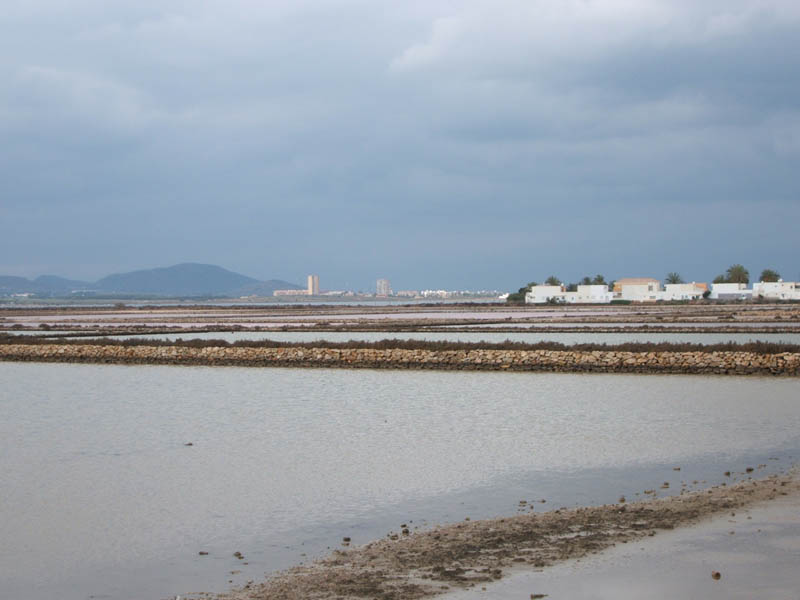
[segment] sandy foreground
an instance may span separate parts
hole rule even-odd
[[[683,491],[680,495],[637,502],[626,502],[623,497],[618,504],[524,514],[503,518],[455,523],[420,532],[412,532],[407,528],[360,547],[335,551],[326,557],[307,565],[300,565],[274,576],[263,583],[249,583],[244,587],[216,597],[220,600],[317,599],[414,599],[445,595],[454,598],[542,598],[560,588],[572,595],[602,598],[627,598],[619,590],[622,581],[627,583],[629,572],[609,570],[605,577],[616,592],[609,595],[581,595],[575,585],[582,577],[572,577],[576,562],[597,560],[600,551],[616,546],[615,551],[651,544],[657,533],[702,521],[707,525],[726,516],[732,531],[737,520],[753,521],[740,512],[755,507],[792,503],[793,508],[800,504],[800,481],[795,471],[762,479],[751,479],[694,492]],[[711,561],[704,569],[706,580],[723,586],[722,579],[712,579]]]
[[[732,511],[723,511],[690,527],[684,527],[627,543],[584,558],[565,561],[546,569],[519,569],[491,586],[463,589],[438,597],[444,600],[515,600],[544,596],[547,600],[570,599],[595,600],[638,600],[644,598],[678,598],[686,600],[750,600],[757,598],[776,600],[797,600],[800,596],[800,575],[797,570],[800,563],[800,494],[795,493]],[[715,572],[720,574],[719,580],[711,576]]]

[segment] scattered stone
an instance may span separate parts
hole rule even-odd
[[[713,578],[711,579],[717,580],[721,579],[721,573],[717,571],[712,571],[711,577]]]
[[[443,588],[479,589],[488,582],[502,577],[504,570],[512,565],[527,564],[539,569],[567,559],[578,559],[613,545],[629,543],[663,530],[694,522],[708,515],[741,512],[747,505],[770,498],[770,490],[782,481],[788,481],[785,490],[800,491],[800,482],[787,475],[771,479],[719,486],[683,495],[626,504],[576,508],[484,520],[463,521],[402,537],[392,534],[393,540],[382,539],[360,548],[338,551],[309,565],[300,565],[279,574],[257,587],[255,594],[236,596],[237,600],[262,600],[284,598],[313,598],[320,600],[342,598],[425,599],[439,594]]]
[[[199,551],[198,554],[202,556],[203,556],[210,554],[206,551]]]

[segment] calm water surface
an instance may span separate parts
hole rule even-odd
[[[619,344],[633,342],[654,342],[712,344],[733,342],[744,343],[755,341],[800,344],[800,333],[671,333],[649,332],[645,333],[629,332],[612,333],[566,332],[545,333],[533,332],[509,332],[501,333],[479,332],[258,332],[208,332],[173,334],[110,336],[114,339],[128,339],[147,338],[173,341],[177,339],[220,339],[230,342],[241,340],[268,340],[295,342],[328,341],[336,342],[357,341],[378,341],[386,339],[500,343],[506,341],[533,343],[549,341],[570,345],[587,343],[610,344]]]
[[[80,365],[0,363],[0,540],[0,599],[164,598],[194,591],[217,591],[314,556],[348,536],[360,544],[412,520],[413,526],[514,513],[520,499],[548,501],[535,509],[611,501],[670,480],[676,492],[682,480],[721,481],[723,470],[768,464],[761,472],[788,466],[800,450],[800,416],[796,380],[728,377],[421,372]],[[231,555],[238,550],[246,556],[246,566]]]

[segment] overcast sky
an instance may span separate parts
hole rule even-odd
[[[258,278],[279,278],[301,283],[307,273],[318,273],[323,289],[373,289],[376,277],[389,277],[394,288],[512,288],[555,274],[568,281],[590,274],[658,277],[675,270],[688,280],[709,280],[736,261],[756,275],[769,266],[788,279],[800,279],[800,8],[798,0],[563,0],[382,2],[375,0],[208,1],[4,0],[0,15],[0,274],[28,276],[51,274],[91,280],[116,272],[188,262],[209,262]]]

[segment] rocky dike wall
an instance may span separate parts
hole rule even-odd
[[[12,361],[176,365],[348,368],[513,371],[712,374],[800,376],[800,353],[763,353],[722,351],[708,352],[638,352],[607,350],[593,351],[472,349],[468,350],[380,349],[348,348],[340,349],[296,347],[211,347],[197,348],[182,346],[121,346],[44,344],[40,345],[9,344],[0,346],[0,360]]]

